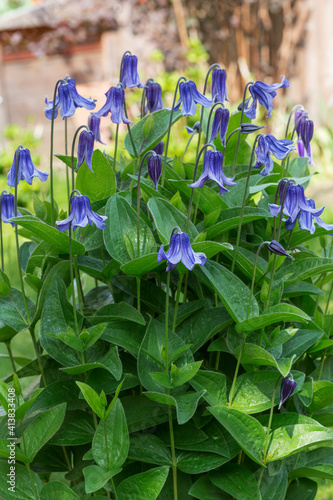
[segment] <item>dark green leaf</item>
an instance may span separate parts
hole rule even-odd
[[[216,471],[209,473],[209,478],[213,483],[213,484],[229,494],[236,499],[241,500],[253,500],[253,497],[260,499],[261,497],[257,483],[250,471],[246,468],[234,463],[225,465],[218,471]]]

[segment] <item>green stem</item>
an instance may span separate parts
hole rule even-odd
[[[170,271],[168,271],[167,274],[167,284],[166,295],[165,316],[165,368],[167,376],[169,376],[169,367],[168,346],[168,337],[169,309],[169,303],[170,283]]]
[[[80,125],[75,132],[72,143],[71,156],[71,167],[72,173],[71,171],[72,177],[72,193],[75,189],[75,175],[74,177],[75,167],[74,163],[75,145],[77,136],[81,129],[85,129],[88,131],[90,130],[88,126],[84,125]]]
[[[184,289],[183,300],[183,304],[187,303],[186,302],[187,297],[188,281],[189,275],[189,271],[187,271],[185,277]]]
[[[68,153],[68,136],[67,121],[67,117],[64,118],[65,132],[65,154],[67,157]],[[69,203],[70,191],[69,172],[69,167],[66,163],[66,177],[67,193],[67,197]]]
[[[237,361],[237,363],[232,384],[232,385],[229,396],[229,406],[231,406],[236,382],[240,365],[242,355],[244,347],[246,336],[247,335],[243,334],[243,338],[242,340],[240,352]]]
[[[237,233],[236,243],[233,258],[231,269],[231,272],[235,272],[234,271],[236,260],[240,238],[242,223],[245,207],[248,189],[250,180],[252,166],[256,145],[258,141],[258,138],[265,134],[262,134],[261,133],[256,136],[252,150],[248,170],[243,198],[240,215]],[[245,91],[244,94],[245,97]],[[237,156],[237,150],[236,153]]]
[[[174,498],[174,500],[178,500],[177,479],[177,463],[175,451],[174,433],[173,429],[172,410],[171,406],[168,406],[169,428],[170,436],[170,440],[172,459],[173,484]]]
[[[113,478],[111,478],[111,483],[115,497],[115,500],[118,500],[118,496],[116,490]],[[109,493],[108,491],[107,494]]]
[[[2,202],[3,194],[7,191],[3,191],[0,196],[0,238],[1,256],[1,269],[4,273],[4,252],[3,241],[2,222]]]
[[[20,260],[19,244],[18,229],[16,222],[15,224],[15,238],[16,242],[17,264],[19,277],[23,301],[26,312],[28,324],[32,323],[31,322],[30,312],[29,309],[25,292],[23,278]],[[14,212],[16,218],[17,216],[17,211],[18,181],[19,183],[18,176],[18,166],[19,154],[17,154],[15,164],[15,185],[14,208]]]
[[[116,127],[115,145],[114,150],[114,175],[116,175],[116,162],[117,154],[118,142],[119,124],[117,124]]]
[[[59,84],[62,83],[67,84],[66,80],[60,78],[55,85],[53,97],[53,104],[52,111],[51,126],[50,149],[50,184],[51,206],[51,225],[53,226],[55,221],[54,218],[54,192],[53,171],[53,156],[54,134],[54,127],[55,113],[55,109],[56,97]]]
[[[165,175],[167,159],[168,148],[169,146],[170,137],[172,122],[177,93],[179,85],[182,81],[186,81],[186,77],[180,77],[177,82],[176,87],[174,94],[173,102],[170,115],[166,145],[165,150],[164,159],[162,167],[162,172],[161,185],[162,189],[164,187]]]
[[[318,377],[318,382],[321,378],[321,377],[325,361],[327,353],[328,348],[326,348],[323,355],[322,354],[321,360],[319,372]]]
[[[73,315],[74,319],[75,331],[76,335],[79,335],[78,323],[77,316],[76,303],[75,296],[74,275],[73,268],[73,264],[72,243],[72,232],[71,225],[69,225],[69,255],[70,273],[71,283],[72,293],[72,297]],[[71,199],[73,194],[72,192],[70,199],[70,203],[69,206],[71,203]],[[69,209],[69,214],[70,212],[70,207]]]
[[[221,351],[217,351],[216,359],[215,364],[215,370],[217,371],[219,368],[220,357]]]
[[[83,315],[84,307],[84,297],[80,275],[79,270],[77,266],[77,260],[76,255],[73,259],[74,272],[77,285],[78,293],[79,306],[81,314]]]
[[[288,135],[289,127],[292,116],[297,109],[304,109],[303,105],[297,104],[299,105],[295,105],[290,112],[287,123],[285,135],[285,139],[289,138],[288,137]]]
[[[256,274],[257,262],[259,255],[260,252],[263,247],[264,246],[270,243],[268,242],[270,241],[265,241],[261,243],[257,250],[255,257],[253,272],[251,286],[249,303],[247,313],[246,319],[250,318],[249,317],[251,306],[252,299],[254,290]]]
[[[141,306],[141,279],[137,277],[136,279],[137,285],[137,309],[140,314]]]
[[[155,151],[151,150],[149,150],[143,157],[140,163],[139,167],[137,185],[137,258],[141,257],[140,256],[140,195],[141,197],[140,190],[140,186],[142,169],[146,158],[150,155],[156,155]]]
[[[245,102],[247,90],[249,86],[254,84],[254,82],[248,82],[245,87],[243,95],[242,106],[240,121],[240,126],[242,125],[244,116],[244,112]],[[239,130],[235,155],[233,167],[233,177],[235,174],[236,166],[237,162],[238,154],[240,143],[241,134],[241,130]]]
[[[131,124],[127,123],[127,128],[130,139],[134,154],[136,159],[138,158],[138,155],[133,138],[130,125]],[[127,119],[128,119],[127,109],[126,104],[125,98],[124,97],[123,110],[124,108],[124,113]]]
[[[201,104],[201,109],[199,125],[199,129],[198,140],[197,145],[196,156],[198,156],[200,145],[202,128],[203,114],[204,110],[204,106],[202,105]],[[205,95],[207,87],[208,79],[210,74],[214,68],[218,68],[221,69],[220,65],[216,63],[212,64],[214,65],[211,65],[206,75],[205,82],[204,81],[203,95]],[[206,142],[208,142],[208,136],[209,128],[207,128]],[[210,119],[211,114],[210,112],[209,121]],[[215,107],[215,106],[216,105],[212,106]]]
[[[172,331],[173,333],[175,332],[177,316],[179,301],[181,289],[183,278],[184,275],[181,272],[179,275],[178,287],[177,288],[175,300],[175,305],[173,321],[172,327]]]
[[[5,342],[7,349],[11,364],[12,365],[13,373],[16,374],[16,368],[14,359],[10,344],[10,341],[6,341],[8,342]]]
[[[197,132],[195,131],[192,133],[191,133],[190,137],[186,145],[184,152],[182,156],[182,161],[184,161],[184,158],[190,144],[194,136]]]
[[[36,341],[34,327],[29,327],[29,330],[30,334],[33,344],[37,359],[38,366],[41,374],[41,377],[43,381],[45,388],[47,385],[47,383],[45,375],[41,358],[37,343]]]
[[[32,486],[34,494],[36,500],[39,500],[39,498],[36,490],[35,485],[32,474],[30,466],[30,465],[27,461],[26,466],[28,471]],[[26,447],[24,433],[22,421],[22,419],[20,419],[19,422],[20,422],[20,426],[22,437],[22,441],[21,448],[22,448],[24,453],[26,453]]]
[[[104,431],[105,447],[106,453],[107,465],[109,471],[110,469],[110,463],[108,451],[108,447],[107,432],[106,425],[106,421],[104,418],[103,423],[104,427]]]
[[[269,305],[271,294],[274,277],[275,270],[276,264],[277,255],[275,254],[274,253],[273,263],[270,277],[269,286],[267,297],[267,299],[264,306],[264,312],[269,306]]]

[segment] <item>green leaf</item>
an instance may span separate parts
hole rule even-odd
[[[35,236],[40,239],[48,243],[52,246],[58,249],[63,253],[68,254],[69,252],[69,239],[68,235],[49,225],[40,220],[36,217],[28,215],[11,219],[16,223],[29,231]],[[72,248],[73,254],[84,254],[85,250],[84,246],[80,243],[72,239]]]
[[[262,313],[257,317],[251,318],[247,320],[243,321],[236,326],[236,331],[242,333],[246,333],[254,331],[259,329],[264,328],[269,325],[280,322],[293,322],[306,323],[312,319],[304,312],[300,309],[295,306],[288,304],[281,303],[273,306]]]
[[[11,287],[9,279],[5,273],[3,272],[5,271],[0,270],[0,297],[4,297],[9,295],[10,293]]]
[[[250,298],[250,290],[238,277],[220,264],[216,262],[208,261],[205,265],[193,271],[198,275],[199,279],[212,288],[219,296],[225,307],[230,315],[237,323],[246,320],[248,306]],[[254,296],[252,298],[249,318],[259,315],[259,306]]]
[[[141,325],[145,325],[145,321],[142,315],[134,307],[124,302],[114,304],[109,304],[102,307],[95,313],[93,318],[89,317],[89,321],[94,322],[96,317],[100,322],[107,322],[130,321]]]
[[[333,259],[325,258],[312,257],[297,261],[282,267],[275,275],[275,280],[283,279],[288,286],[311,277],[315,276],[319,274],[331,272],[333,271]]]
[[[202,361],[198,361],[198,362],[189,363],[189,364],[182,366],[179,370],[179,371],[172,381],[172,386],[175,387],[182,385],[193,378],[194,376],[200,368]]]
[[[155,436],[151,434],[137,434],[132,436],[130,440],[130,446],[128,456],[129,460],[137,460],[141,462],[150,463],[157,465],[164,465],[171,466],[172,462],[171,454],[169,448],[159,439]]]
[[[238,464],[231,463],[224,465],[219,471],[209,472],[209,478],[213,484],[229,494],[236,499],[241,500],[253,500],[253,498],[261,499],[261,495],[257,483],[252,474],[248,469]]]
[[[172,231],[177,225],[182,231],[186,231],[187,217],[167,201],[160,198],[153,198],[149,200],[148,205],[150,211],[152,215],[160,238],[163,244],[169,244],[172,232]],[[198,234],[198,232],[191,221],[187,232],[192,242]]]
[[[149,398],[143,398],[139,396],[128,396],[122,398],[122,402],[125,411],[127,424],[128,424],[129,432],[134,432],[152,427],[168,421],[168,409],[164,406],[148,399]]]
[[[85,399],[93,411],[102,419],[104,419],[104,409],[101,405],[100,402],[100,398],[99,396],[94,389],[93,389],[88,385],[82,382],[76,381],[76,383],[80,389]]]
[[[241,211],[241,207],[231,208],[222,210],[221,214],[217,223],[210,227],[206,228],[207,239],[215,239],[219,236],[237,227],[238,227],[240,216]],[[242,222],[243,225],[253,221],[263,219],[272,218],[271,212],[258,207],[245,207]]]
[[[39,497],[43,486],[42,481],[36,473],[32,471],[29,473],[26,467],[18,463],[10,466],[6,461],[0,460],[0,496],[5,500],[36,500],[35,490]],[[7,483],[9,479],[8,474],[14,471],[14,476],[15,478],[12,485]],[[9,490],[9,486],[14,489]],[[11,470],[10,467],[14,467]]]
[[[94,492],[102,488],[109,480],[111,478],[120,472],[122,469],[119,468],[111,471],[106,471],[100,467],[95,465],[91,465],[84,468],[83,472],[85,480],[85,492],[89,494]]]
[[[26,456],[32,461],[38,452],[50,439],[59,429],[64,419],[66,410],[66,404],[62,403],[38,415],[34,421],[27,428],[24,433],[24,444],[22,441],[22,447]]]
[[[107,420],[99,422],[92,444],[92,451],[95,462],[105,470],[109,470],[110,471],[121,467],[127,458],[129,446],[129,437],[125,414],[123,407],[119,399],[118,398]]]
[[[314,330],[307,330],[299,329],[293,336],[290,340],[283,344],[282,357],[287,358],[294,356],[292,355],[300,356],[312,346],[317,340],[323,336],[323,332]]]
[[[61,498],[61,500],[78,500],[79,498],[74,491],[67,486],[67,485],[62,482],[58,481],[51,481],[43,486],[40,499],[43,500],[57,500]]]
[[[209,471],[221,466],[229,460],[225,457],[220,456],[214,453],[206,453],[200,452],[184,451],[178,455],[177,460],[177,468],[182,471],[188,474],[201,474]]]
[[[314,378],[310,377],[308,379],[303,385],[298,393],[298,395],[303,405],[307,407],[311,404],[313,397],[313,379]]]
[[[178,336],[187,344],[191,344],[191,351],[194,353],[212,337],[221,330],[232,323],[232,319],[224,307],[218,307],[212,308],[208,306],[201,310],[197,310],[185,320],[182,323],[176,330]],[[181,308],[180,307],[178,316],[179,317]]]
[[[116,379],[116,380],[120,380],[122,373],[122,366],[121,361],[119,357],[117,345],[116,347],[110,348],[108,352],[94,362],[88,362],[84,364],[79,364],[75,366],[60,368],[60,370],[72,375],[80,374],[97,368],[101,368],[106,370],[110,372]]]
[[[124,322],[113,322],[109,324],[102,335],[102,339],[122,347],[127,350],[136,358],[137,358],[139,350],[145,331],[142,326],[132,322],[128,321]]]
[[[202,500],[230,500],[230,495],[225,494],[210,481],[208,475],[204,475],[199,478],[192,486],[189,492],[190,495],[197,499]]]
[[[11,287],[10,296],[8,297],[0,297],[0,341],[5,341],[9,336],[9,340],[18,332],[27,328],[28,323],[22,294],[19,290]],[[34,308],[34,304],[28,297],[27,300],[28,306],[31,318],[33,316]],[[4,329],[6,324],[9,328]]]
[[[203,395],[204,399],[212,406],[221,405],[227,405],[226,384],[226,376],[222,373],[205,370],[200,370],[190,381],[191,386],[197,391],[205,390],[205,393]]]
[[[219,422],[224,426],[250,458],[261,466],[263,457],[262,452],[264,446],[266,434],[264,429],[256,419],[237,410],[230,408],[218,406],[210,407],[208,409]]]
[[[144,127],[150,116],[149,114],[131,127],[131,133],[137,154],[141,150],[141,157],[148,151],[156,146],[161,141],[168,130],[171,112],[170,110],[165,109],[154,112],[154,127],[150,136],[144,142]],[[129,134],[127,134],[125,138],[124,143],[126,150],[133,156],[135,155]],[[182,116],[181,111],[173,112],[172,125],[178,121]],[[144,146],[142,147],[143,142]]]
[[[51,337],[50,334],[56,335],[67,332],[68,326],[74,327],[73,308],[67,299],[67,291],[64,283],[56,274],[46,293],[43,310],[41,318],[40,331],[40,341],[42,346],[56,361],[65,366],[70,366],[77,365],[80,361],[77,352],[67,346],[62,342]],[[81,315],[77,312],[79,320]]]
[[[165,344],[165,332],[164,325],[153,319],[152,319],[149,324],[144,338],[141,345],[138,356],[138,374],[141,384],[149,391],[164,393],[166,392],[165,388],[154,380],[153,379],[150,374],[156,372],[164,372],[163,364],[163,360],[161,356],[162,349]],[[169,348],[171,352],[184,345],[184,344],[178,336],[169,332]],[[179,368],[192,362],[194,358],[188,349],[176,362],[177,367]]]
[[[196,392],[194,391],[189,391],[184,394],[175,396],[176,404],[177,420],[179,425],[183,425],[191,419],[195,412],[197,408],[199,401],[206,391],[204,390]]]
[[[149,374],[153,379],[155,381],[159,384],[166,388],[172,389],[173,387],[172,382],[171,384],[169,376],[165,373],[161,372],[153,372]]]
[[[325,380],[321,381],[313,381],[313,398],[312,402],[309,407],[309,410],[311,414],[314,412],[320,411],[333,404],[333,383]]]
[[[137,249],[137,217],[136,212],[130,204],[119,194],[115,194],[110,197],[106,206],[106,214],[109,218],[106,222],[107,227],[103,232],[104,242],[108,252],[114,259],[122,264],[130,261],[136,257]],[[140,256],[154,253],[156,249],[156,244],[152,232],[142,218],[140,221]]]
[[[285,500],[313,500],[316,498],[318,486],[316,482],[306,478],[302,478],[294,481],[289,485],[286,495]]]
[[[287,425],[281,428],[274,430],[271,435],[268,451],[267,461],[274,461],[282,459],[301,451],[309,450],[314,445],[322,445],[330,444],[333,440],[333,430],[316,425],[306,424],[298,424],[294,425]]]
[[[260,412],[270,408],[273,394],[274,387],[279,376],[278,372],[261,370],[259,371],[249,372],[242,375],[237,378],[232,406],[231,407],[246,413],[251,414]],[[293,371],[292,374],[297,384],[294,393],[295,394],[303,384],[305,376],[302,372]],[[274,403],[276,406],[279,402],[279,384]],[[252,397],[248,397],[250,393]]]
[[[206,215],[210,214],[214,211],[218,211],[218,216],[221,209],[226,209],[228,206],[221,195],[210,188],[204,185],[200,190],[196,189],[193,190],[193,203],[195,207],[198,202],[199,209]],[[185,175],[180,179],[172,179],[170,182],[172,187],[174,187],[179,190],[186,201],[189,202],[191,194],[192,188],[187,186],[192,183],[192,180],[184,180]],[[193,179],[194,167],[191,171],[191,178]]]
[[[59,430],[51,439],[49,443],[59,446],[76,446],[91,443],[95,429],[92,415],[88,414],[85,410],[67,411],[63,424]]]
[[[9,435],[7,439],[0,439],[0,456],[1,458],[12,459],[14,455],[15,456],[15,460],[17,460],[21,461],[25,463],[29,463],[30,462],[29,458],[24,455],[21,451],[19,447],[17,446],[15,441],[10,441],[10,437]]]
[[[121,482],[116,491],[117,491],[118,500],[157,500],[158,497],[166,481],[169,471],[169,467],[164,466],[162,467],[155,468],[139,474],[133,475]]]
[[[278,474],[272,475],[269,474],[269,468],[265,470],[263,475],[262,480],[260,487],[261,496],[262,500],[285,500],[286,492],[288,484],[288,475],[285,467],[281,467],[281,468]]]
[[[107,198],[116,192],[117,188],[115,175],[107,159],[100,150],[96,149],[93,153],[92,162],[93,173],[85,164],[81,165],[77,173],[75,187],[84,195],[88,196],[91,202],[98,201]]]
[[[317,478],[333,480],[333,465],[317,465],[317,466],[307,467],[299,467],[291,472],[289,476],[291,480],[292,479],[303,477],[312,478]]]
[[[243,351],[241,359],[241,363],[244,365],[267,366],[273,366],[277,368],[280,372],[283,377],[285,377],[289,374],[292,364],[293,358],[286,359],[284,358],[279,358],[277,361],[274,356],[264,349],[254,344],[244,344]],[[235,353],[238,359],[241,350],[241,346],[239,346]]]
[[[129,276],[141,277],[145,274],[154,270],[159,267],[164,268],[166,263],[157,263],[157,253],[152,254],[146,255],[132,260],[126,263],[121,266],[121,271],[122,271]]]

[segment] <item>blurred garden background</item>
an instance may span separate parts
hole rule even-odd
[[[316,126],[312,146],[315,165],[311,167],[311,173],[320,172],[320,176],[314,175],[306,194],[316,199],[318,206],[326,205],[325,222],[333,223],[333,127],[333,31],[331,25],[333,17],[333,0],[168,0],[0,0],[0,190],[6,189],[6,176],[18,144],[30,149],[37,168],[48,171],[50,143],[50,123],[44,116],[44,97],[52,99],[55,82],[67,74],[76,80],[79,94],[97,99],[97,110],[104,104],[104,93],[118,82],[120,60],[127,49],[138,56],[141,82],[153,77],[162,86],[164,103],[170,107],[176,82],[180,74],[193,79],[201,91],[209,64],[216,62],[227,70],[228,95],[231,102],[240,102],[245,83],[253,79],[268,83],[279,82],[284,74],[291,86],[277,96],[273,114],[265,130],[282,139],[288,113],[294,105],[302,103]],[[28,209],[48,199],[48,187],[36,181],[33,185],[33,198],[27,185],[20,185],[19,206]],[[4,229],[5,267],[15,287],[16,268],[13,230],[7,223]],[[56,174],[55,195],[60,210],[66,210],[67,196],[63,163],[59,161]],[[12,345],[15,355],[25,359],[34,357],[32,346],[23,332],[15,337]],[[115,128],[107,117],[102,120],[102,136],[105,146],[99,145],[101,150],[113,154]],[[182,156],[189,137],[183,122],[176,124],[179,137],[169,154]],[[88,111],[79,109],[68,122],[69,146],[76,127],[87,123]],[[64,124],[59,116],[55,123],[55,154],[64,154]],[[129,112],[131,120],[135,122],[140,112],[141,90],[130,91]],[[323,483],[316,498],[323,500],[333,499],[333,487]],[[0,378],[10,372],[10,364],[4,356],[0,360]],[[195,140],[186,154],[193,158],[196,147]],[[316,238],[310,242],[320,251],[320,240]],[[261,121],[266,126],[265,113],[261,106]],[[199,117],[188,118],[188,125],[192,126]],[[120,133],[125,136],[125,125]],[[29,295],[35,291],[27,289]]]

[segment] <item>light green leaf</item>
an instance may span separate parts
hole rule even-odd
[[[118,500],[157,500],[158,497],[166,481],[169,471],[169,467],[165,466],[161,467],[155,468],[139,474],[133,475],[121,482],[117,489]]]
[[[75,186],[79,191],[90,199],[90,202],[98,201],[107,198],[116,192],[117,188],[115,175],[107,159],[100,150],[96,149],[93,153],[92,162],[92,166],[93,172],[89,169],[85,163],[81,165],[77,173]]]

